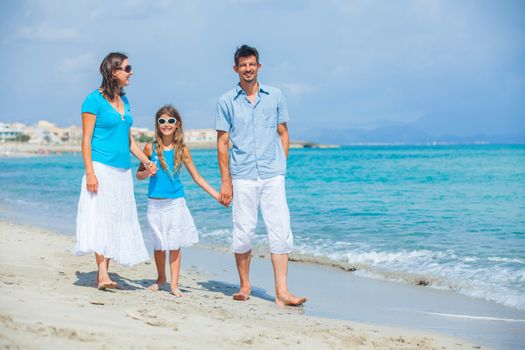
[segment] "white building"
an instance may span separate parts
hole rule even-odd
[[[215,142],[216,140],[216,130],[212,129],[193,129],[191,130],[186,130],[184,134],[184,138],[186,142]]]
[[[0,122],[0,142],[14,141],[23,134],[23,131],[18,127],[17,126],[3,123]]]

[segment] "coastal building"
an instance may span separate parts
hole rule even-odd
[[[44,152],[48,151],[53,152],[79,152],[82,139],[82,128],[77,125],[72,125],[68,127],[60,127],[55,124],[45,120],[41,120],[33,125],[27,125],[20,123],[0,123],[0,142],[3,146],[0,152],[10,147],[18,150],[22,149],[27,152]],[[189,129],[184,131],[185,142],[192,148],[210,149],[216,147],[216,131],[213,129]],[[147,142],[151,142],[154,138],[154,131],[147,128],[131,127],[131,134],[139,143],[143,144]],[[324,145],[306,141],[290,141],[290,148],[326,148],[339,147],[336,145]]]
[[[23,130],[18,127],[15,125],[8,124],[4,123],[0,123],[0,142],[4,142],[15,141],[23,134]]]
[[[65,128],[59,127],[53,123],[41,119],[35,126],[27,127],[28,133],[31,137],[28,143],[47,144],[73,144],[81,142],[82,134],[82,130],[79,126],[73,125]]]
[[[216,142],[216,130],[212,129],[189,129],[191,130],[186,130],[184,133],[184,137],[186,142]]]

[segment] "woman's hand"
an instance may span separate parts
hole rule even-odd
[[[88,191],[93,193],[97,193],[98,191],[98,180],[95,174],[88,174],[90,175],[86,175],[86,182]]]
[[[155,163],[151,161],[148,162],[144,164],[146,170],[148,174],[148,176],[152,176],[155,175],[158,170],[158,169]]]

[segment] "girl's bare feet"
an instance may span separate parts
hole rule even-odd
[[[184,294],[176,287],[174,288],[172,287],[170,291],[170,295],[171,294],[177,297],[183,297]]]
[[[115,282],[108,278],[106,279],[99,279],[99,277],[97,275],[95,282],[96,285],[99,290],[110,289],[120,289],[120,286]]]
[[[99,290],[112,289],[120,289],[120,287],[116,282],[109,280],[105,280],[103,281],[97,282],[97,287]]]

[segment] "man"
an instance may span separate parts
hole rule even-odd
[[[220,201],[227,206],[233,200],[233,239],[231,248],[235,254],[236,263],[240,279],[240,291],[233,295],[233,299],[243,301],[249,298],[251,291],[249,276],[252,242],[257,223],[258,208],[260,207],[268,234],[275,281],[276,297],[275,301],[278,306],[290,305],[295,306],[303,305],[307,297],[296,297],[287,290],[288,253],[292,250],[293,238],[290,226],[290,217],[286,199],[284,178],[289,145],[289,139],[286,123],[289,119],[286,103],[280,90],[258,83],[257,77],[261,66],[257,49],[244,45],[237,49],[234,57],[235,65],[233,69],[239,76],[240,82],[234,89],[224,94],[219,100],[216,121],[218,157],[222,181],[220,192]],[[231,139],[232,145],[231,159],[229,155],[229,143]]]

